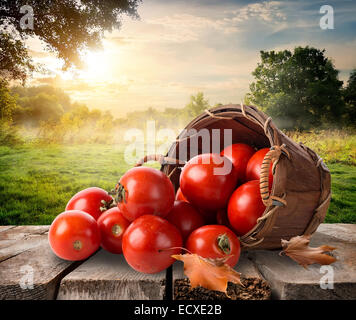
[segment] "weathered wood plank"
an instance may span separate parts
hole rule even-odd
[[[0,299],[52,299],[56,297],[59,284],[62,278],[58,299],[164,299],[166,275],[165,271],[155,275],[148,275],[136,272],[128,266],[122,255],[113,255],[102,250],[78,267],[79,263],[68,262],[58,258],[51,251],[48,243],[47,234],[49,226],[7,226],[0,229]],[[246,278],[261,278],[261,274],[271,285],[274,299],[356,299],[356,225],[338,224],[322,224],[312,238],[311,247],[326,244],[337,247],[335,254],[339,258],[337,262],[331,265],[334,276],[334,289],[321,289],[320,280],[325,274],[320,272],[320,266],[313,265],[306,270],[287,257],[278,255],[279,251],[256,250],[243,252],[236,268]],[[172,282],[168,283],[168,288],[174,285],[175,280],[184,278],[182,262],[176,262],[173,266]],[[33,289],[30,281],[33,271]]]
[[[48,232],[50,226],[44,225],[36,226],[38,225],[31,225],[27,226],[5,226],[1,227],[0,234],[0,245],[2,241],[10,240],[14,241],[26,239],[33,236],[42,235]]]
[[[0,262],[6,260],[19,254],[25,251],[38,246],[41,245],[44,234],[46,237],[50,226],[17,226],[15,227],[9,228],[0,233]]]
[[[27,299],[55,299],[57,289],[60,280],[69,272],[79,264],[60,259],[53,254],[48,243],[47,235],[39,235],[36,246],[28,249],[17,254],[9,254],[13,256],[0,263],[0,299]],[[18,247],[15,245],[11,247],[14,248],[18,251]]]
[[[331,237],[334,237],[341,240],[351,242],[356,242],[356,224],[344,224],[340,223],[336,224],[330,224],[322,223],[324,224],[320,224],[317,230],[320,234],[321,233],[325,234]]]
[[[263,279],[262,275],[261,275],[256,266],[253,262],[249,257],[249,252],[247,251],[242,251],[238,263],[234,269],[239,272],[240,272],[242,277],[247,278],[254,278]]]
[[[338,261],[329,266],[312,265],[305,269],[286,256],[279,256],[279,251],[271,251],[263,250],[251,251],[250,255],[258,267],[259,270],[266,280],[271,283],[273,298],[278,299],[356,299],[356,234],[354,225],[337,225],[330,224],[319,227],[321,232],[317,231],[312,237],[310,245],[316,247],[325,244],[338,248],[333,252]],[[326,277],[333,275],[333,288],[323,289],[320,283],[327,284]]]
[[[134,299],[151,300],[160,300],[164,298],[165,286],[165,271],[155,274],[145,274],[137,272],[129,266],[122,255],[118,255],[112,254],[103,250],[101,250],[72,272],[62,279],[57,299],[61,299],[78,300],[78,299],[99,300],[103,299],[110,300],[130,300]]]
[[[16,226],[11,225],[9,226],[0,226],[0,233],[9,229],[15,228]]]

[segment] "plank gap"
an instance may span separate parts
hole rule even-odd
[[[60,274],[59,274],[55,280],[56,281],[54,293],[53,298],[53,300],[57,300],[57,298],[60,286],[62,279],[77,268],[83,263],[86,261],[86,260],[84,261],[78,261],[74,263]]]
[[[172,301],[173,299],[173,269],[171,265],[166,271],[166,280],[165,289],[164,300]]]

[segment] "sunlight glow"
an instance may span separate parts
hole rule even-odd
[[[79,72],[81,78],[91,81],[106,80],[111,77],[112,69],[112,58],[108,51],[103,50],[101,51],[90,51],[86,53],[83,59],[85,64],[84,69]]]

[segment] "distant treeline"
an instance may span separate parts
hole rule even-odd
[[[206,109],[211,107],[201,91],[194,96],[190,96],[190,102],[183,108],[167,108],[162,111],[153,108],[149,108],[143,111],[134,111],[121,118],[115,118],[110,111],[102,111],[98,109],[90,109],[84,104],[72,102],[69,96],[61,89],[48,86],[25,87],[19,86],[9,88],[3,83],[0,93],[1,97],[1,123],[0,144],[12,144],[20,142],[21,140],[48,143],[112,143],[122,139],[123,130],[134,128],[144,129],[148,120],[154,120],[157,128],[184,128],[188,122]]]

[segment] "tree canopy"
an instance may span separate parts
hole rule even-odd
[[[345,88],[343,93],[346,105],[346,120],[348,124],[355,126],[356,124],[356,69],[354,69],[351,73],[346,87]]]
[[[12,122],[12,119],[13,113],[16,107],[16,101],[15,97],[11,94],[10,90],[7,85],[7,82],[3,79],[0,78],[0,122]]]
[[[208,100],[205,99],[203,92],[199,92],[195,95],[197,96],[191,95],[190,100],[190,102],[186,105],[185,110],[192,119],[203,113],[205,109],[209,109],[210,107]]]
[[[274,118],[279,122],[279,126],[290,129],[294,128],[303,129],[313,126],[319,126],[324,123],[336,123],[341,121],[344,111],[344,104],[341,90],[343,82],[338,79],[338,70],[336,70],[331,60],[324,56],[325,50],[321,50],[306,46],[308,47],[296,47],[293,52],[286,50],[277,52],[273,51],[268,52],[260,51],[261,61],[252,73],[255,78],[255,82],[250,85],[250,92],[246,97],[248,102],[255,104]]]
[[[65,69],[74,66],[81,67],[81,54],[83,50],[100,47],[102,37],[105,31],[111,31],[115,28],[120,27],[122,15],[127,14],[133,17],[138,17],[136,9],[141,0],[109,0],[105,1],[95,0],[1,0],[0,8],[0,76],[8,79],[25,80],[35,67],[30,55],[25,45],[25,40],[30,37],[36,37],[45,43],[48,50],[57,54],[58,58],[63,60]],[[20,24],[26,11],[20,10],[24,6],[31,7],[33,11],[33,28],[25,28]]]

